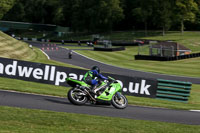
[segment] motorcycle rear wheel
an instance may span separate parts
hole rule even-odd
[[[118,91],[113,97],[111,101],[111,103],[115,108],[119,109],[123,109],[127,107],[128,105],[128,101],[126,97],[122,94],[120,94],[120,100],[119,97],[118,98],[117,93],[119,93]]]
[[[78,105],[82,105],[86,103],[88,99],[85,94],[84,96],[83,94],[85,93],[81,90],[79,89],[75,89],[73,88],[69,90],[68,93],[68,100],[73,104]]]

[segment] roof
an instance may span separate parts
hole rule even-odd
[[[178,42],[159,42],[158,44],[152,45],[152,48],[162,48],[160,47],[167,49],[171,49],[173,46],[174,50],[178,50],[191,51],[190,49],[182,45],[177,43]]]

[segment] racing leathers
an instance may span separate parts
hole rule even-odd
[[[102,80],[108,80],[108,78],[97,72],[99,71],[96,70],[92,70],[88,71],[85,75],[84,74],[83,81],[92,86],[92,89],[91,89],[94,93],[94,91],[99,84],[99,81]],[[98,80],[99,79],[101,80]]]

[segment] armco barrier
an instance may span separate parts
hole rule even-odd
[[[109,52],[116,51],[120,51],[125,50],[125,47],[123,46],[119,47],[113,47],[109,48],[99,47],[94,47],[94,51],[111,51]]]
[[[183,102],[187,102],[189,98],[190,94],[190,90],[191,90],[192,83],[188,82],[177,81],[169,80],[158,79],[158,83],[157,90],[156,99],[161,99],[173,101]]]
[[[193,53],[191,54],[178,56],[170,57],[163,57],[157,56],[143,55],[135,55],[135,60],[149,60],[164,61],[170,61],[179,60],[193,58],[200,57],[200,53]]]

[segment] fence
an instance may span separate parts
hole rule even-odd
[[[176,81],[172,80],[168,80],[158,79],[158,83],[157,90],[156,99],[161,99],[173,101],[183,102],[187,102],[189,98],[190,94],[190,90],[191,90],[192,83],[188,82]]]

